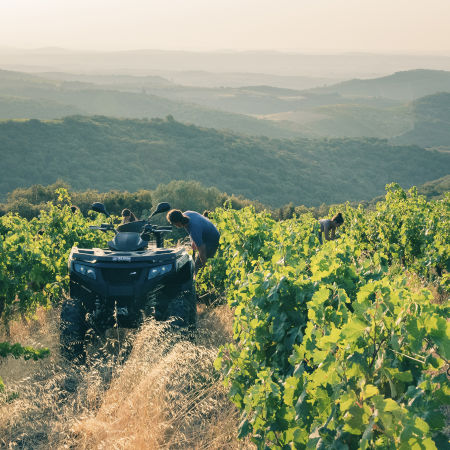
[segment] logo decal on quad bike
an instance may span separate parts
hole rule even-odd
[[[112,259],[113,262],[131,262],[131,257],[129,256],[114,256]]]

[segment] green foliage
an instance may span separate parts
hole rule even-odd
[[[86,246],[104,246],[107,240],[105,235],[88,229],[91,223],[79,213],[72,213],[70,207],[70,200],[66,190],[62,189],[57,192],[58,198],[56,204],[50,204],[46,210],[41,212],[40,216],[29,221],[15,214],[8,214],[0,218],[0,319],[5,323],[19,316],[25,317],[33,314],[38,306],[48,307],[53,303],[58,303],[67,287],[68,280],[67,267],[67,258],[73,245]]]
[[[49,349],[45,348],[41,349],[37,349],[27,346],[23,346],[17,343],[15,344],[11,344],[3,341],[0,345],[0,357],[5,358],[11,356],[17,359],[20,358],[27,360],[34,359],[32,360],[36,361],[43,358],[49,355]]]
[[[203,186],[197,181],[172,181],[167,184],[161,184],[154,190],[141,190],[132,193],[114,190],[104,193],[91,189],[83,192],[75,192],[71,190],[68,184],[62,181],[58,181],[48,186],[34,185],[28,188],[18,188],[9,194],[6,203],[0,205],[0,215],[10,212],[16,213],[25,218],[30,219],[39,215],[44,210],[48,210],[53,203],[57,201],[57,190],[63,188],[69,191],[72,203],[78,207],[83,214],[87,214],[93,202],[101,202],[105,204],[106,208],[111,214],[120,215],[123,208],[128,208],[139,217],[146,218],[153,206],[162,201],[167,201],[175,208],[183,210],[193,210],[197,211],[212,210],[229,201],[236,210],[252,203],[259,209],[264,208],[261,204],[239,197],[220,192],[217,188],[212,187],[208,188]]]
[[[225,377],[232,401],[242,410],[242,420],[238,433],[240,437],[250,436],[259,448],[348,448],[437,448],[445,437],[442,433],[445,421],[440,408],[449,402],[450,388],[444,370],[448,365],[450,342],[449,308],[445,305],[432,304],[430,291],[410,288],[406,277],[397,275],[389,266],[394,262],[439,284],[448,276],[449,231],[448,227],[449,197],[428,203],[413,190],[407,193],[392,184],[384,201],[373,212],[347,206],[344,227],[339,238],[320,246],[317,237],[317,222],[309,215],[276,223],[265,213],[257,213],[249,207],[240,211],[218,210],[213,217],[222,234],[220,252],[202,278],[203,284],[215,283],[223,289],[235,313],[234,342],[222,348],[215,364]]]
[[[425,198],[417,194],[417,190],[413,188],[406,193],[398,184],[392,184],[387,187],[388,191],[384,202],[379,202],[372,213],[368,214],[361,208],[352,208],[348,206],[345,212],[346,219],[345,228],[358,242],[360,251],[372,253],[377,252],[389,262],[397,262],[420,275],[432,280],[438,278],[448,287],[448,277],[443,275],[450,271],[449,225],[450,221],[450,194],[446,193],[440,201],[427,202]]]
[[[8,214],[0,218],[0,319],[3,325],[7,325],[9,321],[19,318],[26,319],[32,316],[39,306],[48,307],[61,301],[68,286],[67,259],[72,246],[104,246],[106,242],[106,235],[90,230],[88,226],[92,223],[83,217],[79,212],[73,213],[70,208],[70,197],[65,189],[57,189],[55,204],[50,204],[38,217],[28,220],[15,214]],[[49,355],[49,349],[36,349],[6,342],[0,342],[0,358],[11,357],[37,360]],[[0,377],[0,391],[5,387]]]

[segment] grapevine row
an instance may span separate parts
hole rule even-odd
[[[25,320],[33,315],[39,306],[48,307],[58,304],[63,298],[68,286],[68,274],[67,261],[72,245],[89,246],[105,246],[106,236],[88,229],[92,221],[85,218],[78,212],[74,214],[71,210],[67,191],[60,189],[58,202],[42,212],[39,217],[29,220],[23,218],[15,214],[8,214],[0,218],[0,324],[7,329],[10,321],[17,319]],[[6,342],[0,342],[0,358],[11,356],[17,358],[38,359],[48,355],[48,349],[36,349]],[[0,377],[0,391],[4,388]]]
[[[221,349],[216,366],[224,375],[232,400],[242,412],[239,436],[250,436],[259,448],[333,448],[337,449],[370,448],[443,448],[448,441],[443,432],[445,421],[440,407],[448,403],[450,391],[446,373],[450,349],[449,307],[433,302],[430,291],[411,282],[416,278],[422,283],[435,283],[444,292],[448,288],[450,195],[436,202],[427,202],[413,190],[407,193],[395,185],[391,185],[384,201],[373,211],[345,207],[346,224],[339,239],[319,246],[317,222],[310,216],[279,222],[273,221],[267,213],[256,213],[250,207],[242,211],[217,210],[214,217],[222,233],[221,256],[215,259],[210,270],[203,273],[203,288],[213,285],[223,289],[235,313],[234,342]]]

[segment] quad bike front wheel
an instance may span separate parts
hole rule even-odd
[[[85,335],[87,330],[86,315],[82,302],[78,299],[68,299],[63,302],[60,317],[60,352],[63,357],[72,362],[77,363],[84,364],[86,359]]]
[[[173,327],[180,330],[183,334],[187,333],[191,333],[196,330],[197,320],[197,312],[195,286],[190,282],[189,289],[181,292],[180,295],[175,298],[169,303],[167,311],[167,318],[171,323]]]

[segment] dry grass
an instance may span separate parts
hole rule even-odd
[[[8,360],[0,369],[9,391],[19,391],[19,398],[6,403],[6,395],[0,402],[0,447],[35,449],[59,448],[94,449],[239,449],[254,448],[250,443],[237,440],[235,436],[239,419],[237,411],[229,401],[213,364],[219,346],[231,339],[232,314],[226,305],[201,312],[198,335],[194,343],[182,340],[165,325],[149,321],[136,336],[130,335],[128,340],[134,340],[133,347],[126,363],[120,364],[116,352],[118,342],[110,339],[106,355],[99,351],[87,370],[68,366],[58,359],[57,350],[58,335],[56,313],[50,312],[29,327],[19,326],[11,330],[12,340],[27,343],[31,337],[34,344],[41,342],[53,349],[51,358],[38,363]],[[120,345],[126,349],[129,344],[122,334]]]

